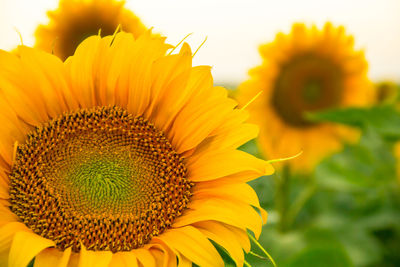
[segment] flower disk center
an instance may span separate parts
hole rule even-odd
[[[18,146],[16,157],[10,177],[11,210],[31,229],[36,233],[55,242],[58,248],[63,250],[71,246],[74,251],[80,251],[80,242],[88,249],[95,250],[128,251],[142,246],[152,238],[171,226],[175,218],[181,214],[188,204],[193,184],[186,179],[186,170],[182,158],[176,153],[166,137],[143,117],[135,117],[119,107],[99,107],[88,110],[82,110],[59,117],[38,128],[27,137],[26,143]]]
[[[334,61],[319,55],[309,54],[305,54],[294,57],[282,66],[282,70],[275,82],[275,86],[272,97],[272,105],[277,113],[285,122],[293,127],[300,128],[312,126],[316,123],[308,121],[303,115],[307,112],[313,112],[335,107],[339,106],[342,96],[344,83],[342,71]]]

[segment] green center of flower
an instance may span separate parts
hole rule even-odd
[[[317,101],[318,101],[321,96],[322,92],[322,86],[321,81],[313,79],[312,79],[305,83],[303,91],[303,96],[302,96],[305,102],[307,102],[311,104],[316,102]]]
[[[188,204],[193,184],[186,179],[186,169],[182,159],[174,150],[162,132],[158,131],[155,127],[142,117],[134,117],[122,109],[115,107],[101,107],[90,110],[82,110],[61,116],[38,128],[28,136],[25,144],[18,146],[16,158],[10,177],[11,210],[30,228],[37,234],[55,241],[60,250],[72,247],[74,251],[79,251],[81,242],[90,250],[125,251],[140,247],[170,226],[175,218],[181,214]]]
[[[306,112],[314,112],[340,106],[343,90],[343,75],[341,70],[336,63],[329,59],[324,57],[312,54],[304,54],[293,58],[283,65],[280,73],[275,82],[275,86],[272,97],[272,104],[280,117],[291,126],[301,128],[312,126],[316,124],[309,121],[304,116]]]
[[[57,172],[62,172],[57,180],[52,181],[54,190],[60,190],[63,184],[68,184],[69,186],[63,189],[68,196],[75,200],[73,208],[83,214],[90,212],[93,214],[101,214],[105,212],[116,215],[121,214],[130,214],[135,207],[133,206],[139,203],[144,196],[140,191],[141,185],[145,187],[145,182],[140,183],[138,180],[141,178],[149,177],[140,172],[141,167],[139,162],[135,163],[134,161],[126,162],[129,157],[129,153],[121,153],[119,158],[112,158],[111,155],[102,155],[98,158],[99,151],[91,151],[91,155],[80,155],[70,162],[68,167],[63,164],[58,164],[60,168]],[[51,175],[50,169],[47,173]]]

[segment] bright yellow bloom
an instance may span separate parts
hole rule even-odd
[[[40,25],[35,32],[36,42],[35,46],[47,52],[52,52],[63,60],[72,55],[77,47],[83,40],[92,35],[96,35],[101,31],[101,36],[112,35],[116,30],[119,24],[125,32],[130,32],[136,38],[147,30],[138,17],[124,7],[125,2],[116,0],[60,0],[58,9],[47,12],[51,22],[47,25]]]
[[[366,75],[367,65],[363,52],[354,51],[352,37],[345,34],[344,27],[334,27],[328,22],[321,31],[315,27],[309,28],[302,24],[294,24],[291,33],[287,35],[279,32],[274,42],[261,46],[260,51],[263,61],[262,65],[249,71],[251,78],[240,85],[238,94],[239,102],[243,105],[262,91],[259,97],[246,108],[250,111],[250,121],[260,125],[259,146],[268,158],[279,158],[293,156],[303,151],[302,155],[290,161],[291,166],[298,171],[308,171],[325,156],[341,147],[342,140],[355,135],[343,127],[325,123],[315,123],[308,121],[304,114],[308,112],[315,112],[338,107],[365,105],[370,97],[368,92],[369,82]]]
[[[132,34],[121,33],[103,38],[93,36],[85,40],[65,63],[55,56],[35,49],[20,46],[17,55],[0,51],[0,108],[0,141],[0,265],[25,266],[36,256],[35,266],[123,266],[184,266],[193,262],[200,266],[223,266],[223,261],[210,241],[214,241],[226,249],[240,267],[244,261],[243,251],[249,251],[250,245],[245,229],[250,229],[258,237],[267,213],[260,208],[257,196],[247,181],[274,172],[270,164],[237,149],[240,145],[257,136],[258,128],[245,122],[248,112],[236,108],[237,103],[228,97],[225,88],[214,86],[209,66],[192,67],[192,52],[186,43],[178,54],[167,53],[171,46],[164,43],[165,38],[153,36],[149,31],[135,40]]]

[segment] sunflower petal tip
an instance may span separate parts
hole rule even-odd
[[[274,167],[267,161],[267,163],[265,167],[264,174],[265,175],[272,175],[275,171]]]
[[[192,54],[191,49],[188,43],[184,42],[182,45],[182,47],[180,51],[180,54],[185,55],[189,55],[191,56]]]

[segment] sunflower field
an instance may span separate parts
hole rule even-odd
[[[215,266],[240,267],[393,267],[400,266],[400,48],[400,4],[397,0],[345,1],[290,0],[276,1],[187,1],[58,0],[50,1],[2,0],[0,4],[0,124],[0,267],[211,267]]]

